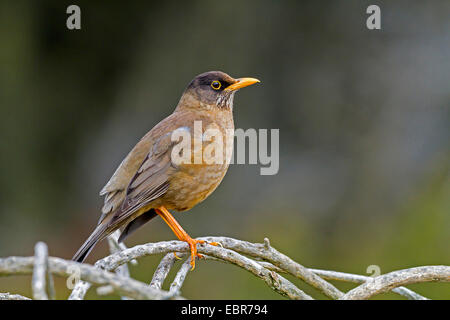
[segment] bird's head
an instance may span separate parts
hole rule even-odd
[[[239,78],[235,79],[225,73],[218,71],[210,71],[199,75],[194,78],[187,87],[183,94],[178,107],[189,107],[189,105],[196,106],[198,105],[209,108],[226,108],[231,110],[233,105],[233,100],[235,92],[244,87],[260,82],[258,79],[252,78]]]

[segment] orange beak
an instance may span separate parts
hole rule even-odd
[[[240,89],[260,82],[260,80],[253,78],[240,78],[235,80],[237,81],[226,88],[224,90],[235,91]]]

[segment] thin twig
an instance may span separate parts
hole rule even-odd
[[[120,230],[117,230],[107,237],[110,253],[113,254],[120,251],[121,251],[127,248],[122,249],[121,247],[117,240],[120,235]],[[129,271],[128,266],[127,264],[122,264],[124,265],[119,266],[115,271],[116,274],[121,275],[125,277],[129,277],[130,275]]]
[[[402,285],[425,282],[442,281],[446,282],[450,281],[450,266],[424,266],[422,267],[418,267],[396,271],[386,274],[371,278],[372,279],[346,293],[342,298],[343,300],[368,299],[378,294],[385,292]]]
[[[221,247],[212,246],[207,244],[198,245],[198,252],[210,255],[241,267],[252,273],[256,276],[260,278],[275,291],[292,299],[312,299],[311,297],[293,285],[283,277],[276,276],[270,271],[261,266],[255,261],[240,254],[234,251]],[[128,249],[117,254],[106,258],[108,260],[99,261],[99,263],[107,269],[117,267],[120,263],[124,263],[131,258],[136,258],[136,254],[147,255],[161,253],[162,250],[169,252],[189,252],[190,249],[186,243],[177,241],[152,243]]]
[[[255,243],[257,244],[226,237],[203,237],[200,239],[221,243],[224,248],[230,249],[247,255],[265,260],[284,270],[321,291],[325,295],[333,299],[337,299],[343,296],[343,293],[331,284],[306,268],[285,255],[279,252],[271,246],[267,239],[264,244]]]
[[[266,282],[266,284],[276,292],[291,299],[302,300],[311,300],[312,298],[283,277],[272,271],[266,269],[257,262],[234,251],[224,248],[217,247],[209,245],[202,245],[202,248],[199,247],[199,251],[208,255],[213,256],[222,260],[239,266],[252,273],[261,279]]]
[[[118,266],[132,259],[138,258],[140,256],[172,252],[188,252],[188,246],[184,243],[176,241],[169,242],[150,243],[145,245],[140,245],[126,250],[114,255],[105,258],[98,261],[99,265],[108,270],[112,270]],[[220,237],[205,237],[206,240],[220,242],[225,248],[228,247],[258,259],[264,259],[272,262],[281,258],[275,249],[268,247],[272,254],[267,254],[268,243],[262,244],[254,244],[230,238]],[[307,275],[310,273],[314,275],[312,283],[316,286],[314,277],[321,279],[317,282],[324,287],[333,286],[308,269],[304,271],[302,266],[295,262],[287,260],[282,263],[279,263],[278,268],[285,270],[283,267],[288,266],[288,272],[295,275],[295,270],[298,269]],[[200,253],[209,254],[209,251],[204,249],[207,248],[211,249],[213,246],[205,245],[199,245],[198,249]],[[217,250],[222,250],[223,248],[218,247]],[[271,255],[275,252],[275,258]]]
[[[16,294],[4,293],[0,293],[0,300],[31,300],[30,298],[20,295]]]
[[[124,295],[136,299],[163,299],[174,298],[173,294],[166,291],[158,290],[151,288],[146,284],[130,278],[119,276],[115,274],[95,267],[87,264],[82,264],[53,257],[48,257],[48,270],[54,274],[61,276],[68,277],[72,275],[70,270],[77,269],[80,279],[96,285],[110,285],[114,288],[114,292],[120,295]],[[29,274],[33,272],[34,261],[35,257],[9,257],[0,259],[0,275],[23,274]]]
[[[270,275],[275,281],[283,283],[284,288],[289,288],[286,292],[289,292],[288,296],[290,299],[297,300],[313,300],[313,298],[305,293],[301,290],[299,289],[293,284],[288,280],[279,274],[280,273],[282,272],[287,273],[287,272],[276,267],[271,264],[270,265],[278,269],[281,272],[275,272],[275,270],[272,270],[268,268],[265,268],[270,271]],[[224,263],[230,263],[229,261],[223,260],[212,256],[206,255],[203,256],[207,259]],[[262,265],[260,261],[256,261],[257,263]]]
[[[193,268],[192,267],[190,263],[190,258],[187,258],[177,273],[170,287],[169,291],[175,293],[179,292],[189,271]]]
[[[360,275],[329,270],[313,269],[308,269],[321,277],[326,280],[335,280],[348,282],[355,283],[363,283],[367,281],[372,279],[372,277]],[[429,300],[429,299],[407,288],[403,287],[399,287],[392,290],[393,292],[405,297],[411,300]],[[274,271],[278,273],[286,273],[288,272],[276,266],[269,262],[263,261],[258,261],[261,265],[265,267],[266,269]]]
[[[120,228],[107,237],[109,248],[111,254],[124,250],[127,247],[123,243],[119,243],[118,240],[121,233]],[[116,274],[126,277],[130,277],[130,273],[129,271],[128,264],[124,264],[120,266],[115,270]],[[97,294],[102,295],[111,294],[114,290],[110,285],[105,287],[101,287],[97,288]],[[128,300],[128,297],[122,296],[121,299],[124,300]],[[129,262],[136,264],[136,259]]]
[[[77,281],[70,295],[69,296],[68,300],[83,300],[87,292],[91,286],[92,285],[88,282],[80,279],[80,280]]]
[[[154,273],[151,281],[150,286],[157,289],[162,289],[163,284],[172,267],[173,267],[176,261],[176,257],[175,257],[174,253],[167,253],[163,258],[156,269]],[[178,253],[177,255],[180,259],[186,255],[184,254]]]
[[[190,269],[189,258],[181,267],[177,273],[169,291],[161,290],[163,283],[175,262],[174,251],[181,257],[191,252],[187,243],[179,241],[165,241],[156,243],[150,243],[119,251],[96,262],[94,266],[48,256],[45,244],[37,244],[35,257],[18,257],[0,258],[0,275],[29,274],[33,273],[33,294],[36,299],[46,298],[45,284],[50,282],[49,277],[52,273],[60,276],[69,277],[67,282],[68,286],[73,283],[69,280],[78,279],[69,299],[83,299],[91,285],[100,286],[98,294],[114,293],[119,295],[136,299],[180,299],[179,292]],[[274,291],[291,299],[313,299],[279,274],[288,272],[311,285],[330,297],[348,299],[368,299],[377,294],[391,290],[410,299],[427,299],[408,289],[399,286],[414,283],[430,281],[450,281],[450,266],[426,266],[397,271],[377,277],[370,277],[333,271],[306,268],[274,249],[267,238],[263,243],[254,243],[223,237],[204,237],[208,241],[220,242],[221,246],[212,246],[208,244],[198,245],[198,252],[203,254],[207,259],[234,264],[246,270],[262,280]],[[111,272],[135,259],[153,254],[165,254],[154,274],[150,285]],[[324,279],[363,283],[344,295]],[[9,294],[0,294],[0,298],[14,298]]]
[[[311,299],[311,297],[293,285],[288,281],[282,277],[276,276],[270,271],[259,265],[257,262],[238,253],[221,247],[217,247],[206,244],[204,245],[198,245],[198,252],[214,256],[239,266],[249,271],[266,282],[272,289],[279,293],[292,299]],[[165,242],[150,243],[133,247],[109,256],[98,261],[96,265],[106,270],[113,270],[122,264],[142,256],[172,252],[189,252],[189,247],[185,242],[175,241],[163,241]],[[83,288],[77,288],[78,296],[83,296],[89,287],[83,284]]]
[[[118,240],[121,234],[121,230],[117,230],[108,236],[108,241],[110,252],[113,253],[127,249],[127,247],[123,242],[119,243]],[[137,265],[138,264],[137,260],[134,259],[129,262],[133,265]]]
[[[162,253],[188,251],[186,243],[178,241],[164,241],[166,242],[150,243],[143,245],[139,245],[116,253],[99,260],[95,263],[95,267],[110,271],[114,270],[119,266],[132,260],[143,256]],[[82,300],[91,286],[88,282],[79,281],[75,286],[68,300]]]
[[[33,273],[32,282],[32,286],[33,298],[37,300],[48,300],[48,296],[46,290],[46,283],[48,263],[48,250],[46,244],[42,242],[38,242],[35,246],[35,253]]]
[[[370,281],[374,278],[372,277],[347,273],[334,271],[315,269],[309,269],[313,272],[317,274],[323,278],[327,280],[334,280],[345,281],[355,283],[365,283],[366,281]],[[392,292],[396,293],[407,298],[411,300],[429,300],[429,299],[407,288],[403,287],[399,287],[392,290]]]

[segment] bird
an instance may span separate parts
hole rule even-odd
[[[195,259],[203,256],[197,252],[197,244],[202,244],[206,241],[191,238],[175,219],[169,210],[180,212],[187,211],[207,198],[219,185],[227,172],[231,155],[226,151],[232,149],[233,139],[225,139],[226,148],[216,149],[210,153],[223,161],[207,161],[201,151],[205,151],[213,143],[221,144],[204,137],[207,128],[215,129],[220,139],[234,133],[233,106],[234,95],[240,89],[261,82],[257,79],[248,77],[234,78],[221,71],[210,71],[198,75],[188,84],[173,112],[155,126],[137,143],[120,164],[110,179],[99,193],[104,197],[104,202],[97,225],[92,233],[71,259],[78,262],[83,262],[96,244],[118,229],[122,229],[118,241],[122,242],[132,233],[156,216],[160,216],[170,228],[178,239],[188,243],[190,250],[190,263],[193,270],[195,266]],[[180,148],[180,139],[183,135],[191,140],[184,144],[185,148]],[[201,124],[200,131],[196,132],[196,124]],[[200,151],[200,161],[197,156],[196,151]],[[210,242],[209,244],[218,245],[218,243]]]

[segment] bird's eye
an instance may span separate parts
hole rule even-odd
[[[221,87],[221,82],[216,80],[214,81],[212,81],[211,86],[214,90],[219,90]]]

